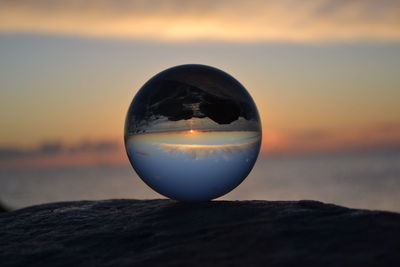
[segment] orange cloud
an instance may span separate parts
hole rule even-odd
[[[295,0],[283,0],[279,1],[265,0],[244,1],[238,0],[196,0],[192,1],[166,0],[138,1],[92,0],[85,1],[73,0],[61,0],[57,1],[47,0],[38,1],[26,0],[0,0],[0,32],[32,32],[71,35],[165,41],[211,40],[222,41],[249,42],[280,41],[307,42],[373,40],[400,41],[400,2],[395,0],[352,0],[346,1],[324,0],[307,1]]]
[[[0,148],[0,169],[32,167],[58,167],[71,166],[94,165],[104,164],[107,165],[116,165],[127,164],[127,157],[121,143],[113,140],[107,140],[103,141],[99,140],[97,141],[83,141],[79,143],[71,145],[67,145],[60,142],[50,142],[44,143],[33,149],[23,148]]]
[[[353,152],[396,151],[400,151],[400,124],[388,123],[383,123],[375,125],[352,129],[324,130],[310,130],[296,131],[272,130],[264,133],[262,153],[267,154],[297,154]]]

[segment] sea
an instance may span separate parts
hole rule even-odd
[[[349,154],[294,156],[263,156],[259,157],[253,169],[247,178],[235,189],[217,200],[314,200],[341,205],[346,207],[400,212],[400,153],[364,153],[360,154]],[[137,175],[128,162],[126,165],[101,165],[72,167],[8,169],[0,169],[0,203],[12,210],[43,203],[65,201],[112,199],[141,199],[164,198],[146,185]]]

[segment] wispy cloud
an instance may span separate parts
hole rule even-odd
[[[263,152],[267,154],[298,154],[321,153],[337,153],[360,152],[400,152],[400,123],[381,123],[364,127],[333,130],[319,129],[297,130],[275,130],[267,131],[264,137]]]
[[[400,2],[396,0],[316,0],[312,1],[294,0],[256,0],[252,1],[232,0],[195,0],[191,1],[171,0],[89,0],[85,1],[75,0],[37,0],[0,0],[0,32],[31,32],[101,37],[124,38],[142,40],[173,41],[208,40],[244,42],[284,41],[301,42],[352,41],[364,40],[400,41]]]
[[[114,140],[99,140],[95,141],[84,141],[74,144],[65,144],[61,142],[45,142],[33,148],[4,147],[0,147],[0,169],[5,168],[32,167],[54,167],[59,166],[82,165],[105,164],[126,164],[126,157],[121,143]]]
[[[263,155],[293,155],[341,153],[389,152],[400,153],[400,123],[381,123],[358,128],[331,130],[324,129],[290,130],[271,129],[264,132],[262,150]],[[128,165],[129,163],[122,140],[108,139],[110,140],[84,141],[73,144],[67,144],[60,142],[44,142],[34,148],[0,147],[0,169],[8,168],[43,167],[94,165],[102,164],[109,165]],[[254,140],[237,145],[223,145],[219,146],[199,145],[177,145],[161,143],[157,144],[163,151],[171,154],[184,153],[194,159],[199,159],[212,156],[217,153],[222,154],[228,158],[233,153],[243,153],[255,147]],[[150,156],[148,152],[139,149],[135,152],[142,156]]]

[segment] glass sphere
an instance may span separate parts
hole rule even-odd
[[[241,183],[248,175],[255,163],[260,149],[261,141],[261,127],[260,120],[256,106],[250,95],[242,85],[230,75],[215,68],[203,65],[182,65],[170,68],[154,76],[138,91],[129,108],[125,124],[125,146],[130,162],[141,179],[158,193],[173,199],[185,201],[205,201],[219,197],[229,192]]]

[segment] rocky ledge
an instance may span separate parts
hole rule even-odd
[[[216,201],[193,204],[176,202],[169,200],[104,200],[55,203],[40,205],[0,214],[0,262],[3,266],[288,266],[400,266],[400,214],[378,211],[358,210],[312,201]]]
[[[0,203],[0,213],[5,212],[8,210]]]

